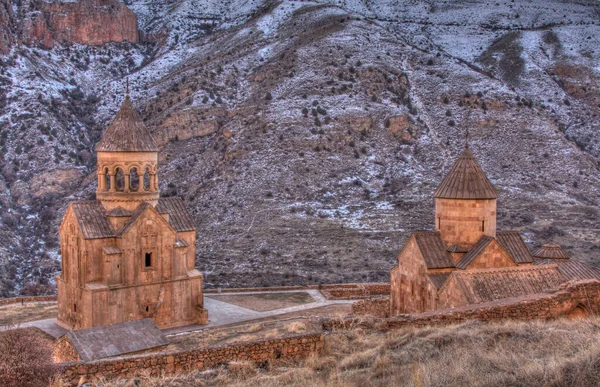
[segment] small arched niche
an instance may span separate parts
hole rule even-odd
[[[588,309],[583,305],[579,304],[568,313],[566,317],[569,319],[578,320],[587,318],[589,315]]]
[[[134,167],[130,169],[130,190],[135,192],[139,190],[140,180],[138,169]]]
[[[104,184],[105,191],[106,191],[110,190],[111,186],[111,181],[108,168],[105,168],[104,171],[104,176],[105,186]]]
[[[149,191],[150,189],[150,173],[149,168],[145,168],[145,170],[143,180],[143,187],[144,191]]]
[[[120,192],[123,192],[125,188],[125,184],[124,173],[122,169],[121,168],[117,168],[116,173],[116,190]]]

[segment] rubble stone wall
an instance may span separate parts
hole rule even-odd
[[[559,317],[582,317],[600,314],[600,280],[585,280],[584,281],[570,282],[565,284],[557,291],[553,293],[542,293],[514,298],[504,299],[486,303],[470,305],[451,309],[445,309],[427,312],[420,314],[399,316],[388,319],[388,326],[391,328],[409,325],[451,324],[471,320],[487,321],[509,319],[527,320],[540,319],[551,319]]]
[[[276,339],[255,341],[241,344],[218,347],[212,347],[183,351],[176,351],[156,353],[90,362],[84,362],[62,363],[61,368],[61,376],[67,385],[77,386],[82,376],[87,383],[101,377],[108,379],[120,377],[127,379],[149,374],[155,376],[172,374],[179,371],[188,371],[194,369],[207,369],[220,364],[234,361],[249,360],[258,363],[274,359],[298,359],[307,357],[313,353],[322,353],[324,345],[324,337],[321,331]]]
[[[38,296],[22,297],[6,298],[0,299],[0,306],[21,303],[38,302],[53,301],[57,301],[57,295],[51,296]]]

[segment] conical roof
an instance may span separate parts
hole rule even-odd
[[[128,94],[124,102],[116,116],[104,133],[95,148],[95,152],[158,152],[159,148],[136,111]]]
[[[444,179],[433,195],[437,198],[460,199],[493,199],[497,198],[496,191],[484,172],[467,146],[453,166],[449,173]]]
[[[570,255],[557,244],[546,244],[541,247],[537,249],[533,252],[533,256],[537,258],[544,259],[569,259]]]

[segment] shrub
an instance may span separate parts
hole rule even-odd
[[[26,329],[15,329],[0,332],[0,385],[5,386],[12,386],[33,387],[49,385],[55,374],[56,370],[54,363],[52,361],[52,348],[48,340],[44,339],[43,333],[35,328],[28,328]]]

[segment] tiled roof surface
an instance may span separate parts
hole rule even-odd
[[[438,290],[441,288],[448,278],[450,276],[451,272],[446,273],[426,274],[430,281],[435,285]]]
[[[190,231],[194,231],[195,229],[194,222],[186,208],[181,198],[177,197],[171,197],[169,198],[160,198],[156,208],[159,213],[167,212],[169,215],[169,223],[177,232]]]
[[[428,269],[450,268],[454,267],[453,260],[446,250],[447,250],[445,243],[443,241],[439,232],[417,232],[413,234]]]
[[[556,264],[559,270],[567,280],[599,279],[600,281],[600,269],[588,265],[575,259],[563,260],[543,259],[545,260],[536,260],[533,265],[541,265]]]
[[[510,254],[514,261],[518,264],[529,263],[533,263],[533,258],[529,249],[523,240],[519,232],[517,231],[504,231],[500,232],[497,232],[496,239],[505,250]]]
[[[557,244],[546,244],[541,247],[535,250],[533,254],[534,257],[539,258],[562,259],[569,259],[570,255]]]
[[[127,232],[139,218],[148,208],[152,206],[146,202],[144,202],[138,206],[133,212],[131,216],[123,226],[117,233],[116,236],[121,237],[127,233]]]
[[[177,240],[174,245],[175,248],[178,248],[189,247],[189,244],[184,240]]]
[[[110,246],[103,246],[102,248],[104,253],[108,255],[122,254],[120,253],[122,253],[121,249],[117,246],[112,245]]]
[[[133,321],[117,324],[67,332],[69,339],[77,351],[83,361],[91,361],[104,358],[117,356],[129,353],[136,352],[167,345],[168,342],[162,332],[158,329],[150,318]]]
[[[433,195],[437,198],[462,199],[493,199],[497,198],[497,194],[493,186],[467,146],[459,157],[448,174],[443,180]]]
[[[106,130],[97,144],[95,148],[95,152],[157,152],[159,148],[136,111],[128,95],[121,108],[112,122]]]
[[[89,239],[110,238],[115,236],[106,217],[104,208],[102,206],[99,201],[80,201],[76,202],[72,202],[71,205],[74,211],[78,223],[85,239]]]
[[[486,248],[488,244],[494,240],[494,238],[489,236],[482,236],[469,250],[456,264],[456,267],[462,269],[466,269],[471,262]]]
[[[117,207],[108,212],[107,216],[116,217],[128,217],[132,215],[132,212],[123,208],[123,207],[118,206],[120,207]]]
[[[452,273],[459,285],[469,303],[479,303],[543,292],[556,289],[567,280],[561,273],[556,265],[543,265],[541,266],[532,266],[479,270],[456,271]]]
[[[461,245],[459,244],[454,244],[450,246],[447,249],[448,252],[457,253],[465,253],[469,251],[469,248]]]

